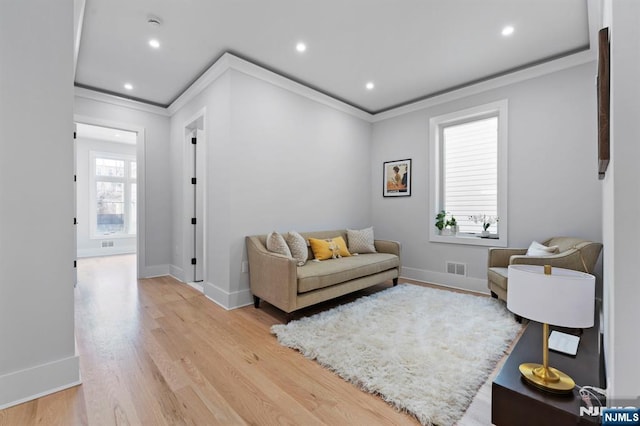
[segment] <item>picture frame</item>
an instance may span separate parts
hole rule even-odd
[[[412,170],[411,163],[411,159],[406,159],[402,160],[388,161],[383,163],[383,197],[396,197],[411,196],[411,174]]]
[[[597,98],[598,136],[598,179],[603,180],[610,160],[610,130],[609,126],[610,114],[610,56],[609,33],[608,27],[601,29],[598,34],[598,64],[597,87]]]

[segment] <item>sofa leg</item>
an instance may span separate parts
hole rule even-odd
[[[498,297],[498,296],[495,292],[491,291],[491,297],[497,299]]]
[[[257,310],[259,308],[260,302],[260,298],[254,295],[253,298],[254,302],[254,306]]]
[[[398,283],[398,278],[394,278],[393,281],[393,286],[396,286]]]

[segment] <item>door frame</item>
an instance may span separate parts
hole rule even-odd
[[[141,126],[81,115],[74,114],[74,123],[80,123],[134,132],[137,134],[136,143],[137,187],[137,216],[136,247],[137,269],[136,274],[137,278],[143,278],[146,276],[145,229],[146,208],[145,197],[146,190],[145,169],[145,128]],[[74,142],[74,157],[75,153],[75,140]]]

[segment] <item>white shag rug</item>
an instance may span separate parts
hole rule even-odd
[[[453,425],[461,418],[478,390],[491,372],[521,328],[504,305],[495,299],[407,284],[402,284],[336,308],[286,324],[272,326],[271,331],[282,345],[295,349],[368,392],[379,395],[390,404],[413,415],[424,425]]]

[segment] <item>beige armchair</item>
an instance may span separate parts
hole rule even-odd
[[[492,297],[507,301],[508,278],[508,265],[513,264],[550,265],[556,267],[592,273],[597,260],[602,249],[602,244],[572,237],[555,237],[541,243],[546,246],[558,246],[558,253],[545,256],[526,256],[527,248],[520,249],[512,248],[490,248],[488,255],[488,284]]]

